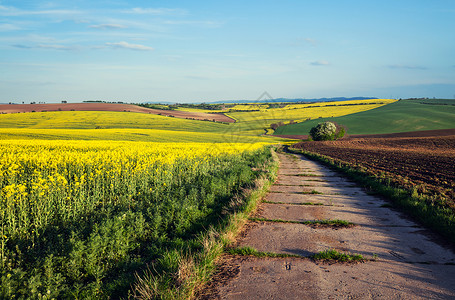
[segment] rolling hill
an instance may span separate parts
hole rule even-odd
[[[419,100],[402,100],[370,110],[333,118],[322,118],[314,119],[295,124],[292,124],[279,127],[274,133],[274,135],[307,135],[311,128],[321,122],[326,121],[333,121],[346,127],[348,134],[380,134],[404,132],[429,130],[448,129],[455,128],[455,100],[445,99],[421,99]]]

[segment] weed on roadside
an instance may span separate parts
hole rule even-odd
[[[310,257],[316,260],[334,260],[342,262],[360,262],[365,261],[365,259],[362,255],[358,254],[354,254],[344,253],[338,251],[334,249],[329,249],[331,250],[327,250],[319,252]]]

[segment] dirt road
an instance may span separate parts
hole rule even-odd
[[[281,164],[278,179],[260,207],[255,217],[293,221],[337,219],[346,220],[357,225],[347,228],[321,227],[294,223],[272,222],[250,222],[245,233],[239,240],[237,247],[250,246],[262,251],[302,255],[306,257],[327,249],[335,249],[341,252],[358,253],[368,259],[361,263],[340,263],[317,261],[306,258],[259,258],[248,256],[226,256],[224,268],[235,271],[233,277],[215,285],[209,298],[220,299],[455,299],[455,253],[435,239],[432,234],[400,213],[388,207],[387,202],[369,194],[342,176],[319,164],[297,155],[279,154]]]

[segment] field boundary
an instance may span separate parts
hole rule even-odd
[[[351,135],[347,134],[342,140],[354,138],[401,138],[424,137],[433,137],[448,136],[455,135],[455,128],[453,129],[427,130],[419,131],[414,131],[394,133],[378,134],[362,134],[364,135],[356,134]],[[274,136],[283,138],[294,139],[299,139],[304,140],[308,139],[308,135],[272,135]]]
[[[199,253],[184,253],[182,250],[179,254],[179,267],[176,274],[165,274],[155,278],[150,272],[137,277],[137,283],[134,288],[133,297],[137,299],[148,299],[152,298],[167,299],[195,299],[199,293],[210,280],[216,271],[218,262],[227,248],[233,244],[247,222],[249,217],[257,208],[275,180],[277,176],[279,161],[274,149],[270,147],[272,158],[268,166],[264,166],[266,170],[267,176],[263,175],[256,180],[253,187],[249,189],[243,190],[243,209],[234,212],[230,214],[226,221],[215,228],[209,228],[206,233],[202,234],[200,238],[203,248]],[[177,284],[172,285],[171,288],[165,289],[159,287],[160,281],[165,280],[164,276],[176,280]],[[180,278],[182,273],[187,273],[187,277]]]

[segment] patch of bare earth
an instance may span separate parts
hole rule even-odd
[[[211,114],[207,113],[201,113],[181,111],[166,110],[152,109],[131,104],[109,103],[51,103],[47,104],[8,104],[0,105],[0,113],[14,113],[37,112],[60,111],[105,111],[126,112],[147,113],[166,116],[170,116],[179,118],[212,121],[234,123],[234,120],[221,113],[215,113]]]
[[[429,130],[419,131],[405,132],[386,134],[371,134],[353,135],[349,135],[342,139],[344,140],[346,139],[357,138],[382,138],[415,137],[439,137],[444,136],[455,135],[455,129],[442,129],[438,130]],[[308,139],[308,135],[275,135],[275,136],[284,138],[305,140]]]
[[[382,199],[369,195],[338,174],[314,162],[297,155],[279,154],[281,165],[277,182],[256,213],[255,217],[280,221],[250,222],[239,238],[236,247],[251,246],[259,251],[298,255],[303,258],[260,258],[249,256],[226,256],[223,260],[218,274],[203,293],[203,299],[455,299],[455,253],[438,240],[434,235],[399,213],[387,207]],[[314,254],[329,249],[334,249],[340,252],[361,254],[366,260],[356,263],[342,263],[334,261],[320,261],[309,258]],[[342,219],[357,225],[348,227],[314,226],[296,223],[287,223],[281,221],[309,221]],[[303,190],[310,189],[320,193],[316,194],[299,193]],[[304,174],[318,175],[313,177]]]
[[[418,192],[427,193],[427,190],[434,194],[443,194],[450,200],[449,204],[455,210],[455,170],[454,166],[455,156],[455,134],[446,136],[400,137],[378,138],[352,138],[344,140],[325,142],[304,142],[296,144],[292,147],[332,157],[353,165],[359,165],[365,168],[371,173],[378,174],[382,172],[388,174],[403,186],[410,188],[414,186],[419,189]]]

